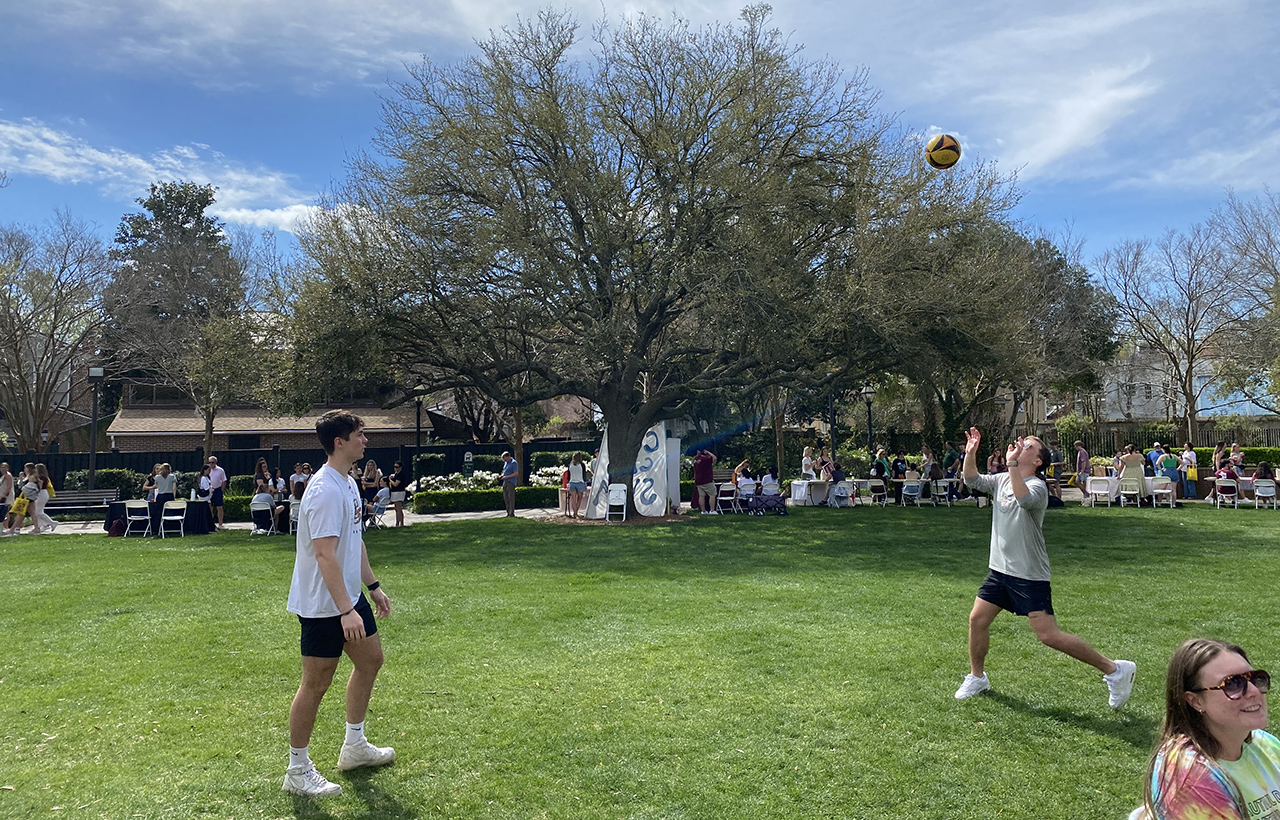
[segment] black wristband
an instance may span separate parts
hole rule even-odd
[[[346,612],[341,613],[339,617],[344,617],[349,614],[356,611],[356,607],[354,606]]]
[[[371,592],[377,590],[380,586],[380,582],[376,580],[375,581],[367,585],[367,589]]]

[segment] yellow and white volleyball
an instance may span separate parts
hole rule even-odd
[[[948,169],[955,165],[961,157],[961,148],[958,142],[953,136],[946,134],[938,134],[931,138],[925,146],[925,158],[929,165],[937,169]]]

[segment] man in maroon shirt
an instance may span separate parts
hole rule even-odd
[[[693,461],[693,477],[695,485],[694,507],[707,514],[716,514],[715,506],[716,488],[713,479],[713,466],[717,459],[715,455],[706,450],[699,450]]]

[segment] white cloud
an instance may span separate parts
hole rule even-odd
[[[218,187],[217,201],[211,211],[228,222],[293,232],[297,219],[310,211],[313,197],[297,191],[286,174],[261,167],[252,167],[233,161],[203,144],[179,145],[144,156],[112,147],[98,148],[79,137],[33,119],[19,121],[0,120],[0,165],[14,176],[34,176],[69,185],[92,185],[106,196],[130,200],[144,194],[152,182],[168,180],[188,180]]]
[[[450,54],[470,48],[473,40],[486,38],[490,32],[534,16],[548,4],[538,0],[221,0],[215,4],[185,0],[42,0],[5,11],[20,36],[28,40],[46,37],[63,42],[75,41],[83,47],[68,50],[67,58],[125,71],[141,66],[161,66],[165,71],[182,73],[199,86],[228,88],[265,85],[284,80],[305,93],[322,93],[334,80],[379,83],[386,74],[399,74],[403,64],[419,62],[423,54]],[[682,3],[680,13],[696,21],[735,19],[741,5],[734,0]],[[603,9],[598,0],[570,0],[551,7],[572,11],[582,25],[580,34],[587,35]],[[634,0],[605,7],[611,18],[641,11],[667,16],[673,7],[658,0]]]

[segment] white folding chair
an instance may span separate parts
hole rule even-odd
[[[1157,506],[1161,503],[1161,499],[1167,499],[1168,504],[1171,509],[1175,507],[1175,491],[1172,479],[1165,476],[1158,476],[1153,479],[1152,498],[1153,496],[1153,506]]]
[[[162,539],[166,537],[167,525],[177,524],[180,538],[185,536],[185,517],[187,505],[187,500],[166,501],[162,508],[162,514],[160,524],[160,534]]]
[[[852,505],[851,499],[853,491],[851,487],[851,482],[846,480],[837,483],[832,486],[828,494],[827,505],[836,508],[843,506],[848,507]]]
[[[608,485],[609,494],[608,497],[608,505],[606,513],[606,521],[612,520],[612,516],[619,515],[619,520],[626,521],[627,495],[627,485],[620,483]]]
[[[718,486],[716,505],[717,510],[721,513],[738,513],[742,511],[738,501],[736,487],[730,482],[725,482]]]
[[[123,536],[127,537],[134,529],[135,524],[141,524],[143,528],[142,537],[151,536],[151,520],[149,504],[144,500],[130,500],[125,502],[126,520],[126,530]]]
[[[902,501],[904,506],[908,503],[913,503],[919,508],[922,494],[921,482],[917,479],[907,479],[903,481],[902,494]]]
[[[275,535],[279,534],[276,524],[274,506],[267,502],[250,502],[250,511],[255,527],[250,535]]]
[[[297,531],[300,509],[300,499],[292,499],[289,504],[289,534],[293,534]]]
[[[869,498],[871,503],[877,503],[884,507],[888,504],[888,494],[884,480],[879,478],[871,478],[868,483]]]
[[[1215,479],[1215,508],[1221,508],[1225,502],[1234,508],[1238,509],[1238,486],[1236,480],[1221,478]]]
[[[1276,482],[1271,479],[1254,479],[1254,494],[1255,508],[1266,508],[1269,503],[1272,509],[1277,509],[1277,493]]]
[[[1131,499],[1135,506],[1140,506],[1143,488],[1143,483],[1142,479],[1127,478],[1119,480],[1119,487],[1120,507],[1126,506],[1126,498]]]
[[[371,517],[372,525],[376,528],[387,528],[383,518],[388,508],[387,503],[376,503],[372,505]]]
[[[1112,504],[1112,496],[1110,490],[1110,483],[1108,479],[1101,477],[1088,477],[1086,481],[1086,496],[1091,506],[1096,506],[1100,500],[1105,500],[1109,508]]]
[[[950,490],[951,483],[945,479],[935,479],[931,481],[931,501],[936,506],[944,502],[948,507],[952,506]]]

